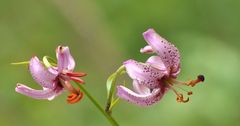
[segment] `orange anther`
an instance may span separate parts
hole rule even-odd
[[[82,79],[75,77],[70,77],[70,79],[78,83],[83,84],[85,83]]]
[[[191,95],[194,93],[191,91],[190,91],[186,94]]]
[[[189,101],[189,98],[188,98],[184,100],[184,98],[182,94],[180,94],[178,95],[176,100],[178,101],[176,102],[181,102],[185,103]]]
[[[73,104],[81,100],[83,96],[83,92],[80,92],[80,88],[77,89],[77,95],[76,93],[72,93],[68,96],[67,101],[69,104]]]
[[[71,101],[75,99],[78,95],[73,93],[69,95],[67,99],[69,101]]]
[[[76,103],[82,99],[83,95],[83,93],[81,91],[80,94],[76,97],[74,98],[76,99],[68,100],[67,100],[69,104],[73,104]]]
[[[82,77],[88,75],[86,73],[78,72],[67,72],[66,74],[67,76],[78,77]]]

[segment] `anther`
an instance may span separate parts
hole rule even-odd
[[[186,94],[191,95],[194,93],[191,91],[190,91]]]
[[[78,72],[67,72],[66,74],[67,76],[76,77],[82,77],[88,75],[86,73]]]
[[[83,96],[83,92],[80,92],[80,88],[78,88],[77,91],[79,93],[75,94],[77,93],[72,93],[68,96],[67,101],[69,104],[72,104],[77,102],[81,100]]]
[[[69,78],[75,82],[82,84],[86,83],[81,79],[76,77],[71,77]]]
[[[180,94],[178,95],[176,100],[178,101],[176,102],[181,102],[185,103],[189,101],[189,98],[185,99],[184,98],[182,94]]]

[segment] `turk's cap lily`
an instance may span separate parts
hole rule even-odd
[[[84,81],[79,78],[86,75],[85,73],[77,72],[73,72],[75,66],[75,62],[72,56],[71,55],[68,47],[60,46],[58,46],[56,50],[57,60],[57,66],[53,66],[45,67],[44,65],[36,56],[32,57],[29,63],[29,70],[33,78],[42,88],[42,90],[39,90],[33,89],[25,85],[18,83],[15,89],[16,91],[17,92],[30,97],[37,99],[46,99],[51,100],[55,98],[55,97],[59,95],[66,89],[71,93],[67,99],[68,103],[74,103],[78,101],[82,98],[83,94],[79,89],[75,89],[68,81],[72,80],[79,83],[84,83]]]
[[[161,100],[161,99],[168,90],[169,89],[162,84],[159,83],[161,83],[159,79],[163,78],[163,77],[166,73],[166,71],[160,70],[157,68],[153,67],[149,64],[138,62],[134,60],[127,60],[124,64],[125,67],[128,74],[133,80],[133,90],[131,90],[121,85],[117,87],[117,95],[121,98],[128,101],[129,102],[142,106],[148,106],[153,104]]]
[[[180,54],[177,48],[172,44],[163,38],[159,35],[152,29],[148,29],[148,30],[142,34],[149,45],[146,46],[139,51],[142,53],[155,53],[158,55],[149,57],[145,63],[138,62],[134,60],[128,60],[123,63],[126,69],[126,71],[130,78],[133,79],[133,91],[121,85],[117,87],[117,95],[121,98],[135,104],[142,106],[146,106],[151,105],[161,100],[164,94],[170,89],[177,95],[177,102],[186,102],[190,99],[184,99],[183,95],[176,90],[175,86],[180,89],[186,91],[189,96],[193,93],[191,91],[187,91],[180,87],[173,84],[181,84],[194,87],[198,83],[204,81],[204,75],[199,75],[197,79],[186,82],[183,82],[176,80],[177,76],[180,72]]]

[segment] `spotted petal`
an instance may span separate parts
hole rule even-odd
[[[128,102],[136,104],[142,106],[148,106],[153,104],[160,100],[161,100],[161,99],[164,94],[164,92],[163,92],[159,89],[154,89],[151,93],[147,94],[138,94],[127,88],[123,86],[118,86],[117,89],[117,95],[121,98],[128,101]]]
[[[57,52],[58,64],[58,70],[59,72],[65,70],[71,71],[73,70],[75,66],[75,62],[72,56],[71,55],[70,51],[68,47],[59,46],[57,49],[57,50],[56,54]]]
[[[50,72],[47,68],[44,67],[42,63],[41,63],[37,57],[33,57],[30,61],[29,68],[31,74],[35,81],[42,86],[48,88],[52,89],[53,87],[53,81],[54,83],[56,76],[57,78],[57,73]],[[50,67],[49,69],[51,69]]]
[[[36,90],[26,86],[22,84],[18,83],[15,89],[16,91],[17,92],[24,95],[37,99],[46,99],[53,98],[56,94],[53,89],[45,88],[42,90]]]
[[[133,80],[137,80],[140,84],[142,84],[151,89],[160,87],[159,86],[159,80],[166,74],[162,71],[158,70],[158,69],[153,67],[148,64],[146,64],[140,63],[134,60],[129,60],[125,62],[124,63],[125,67],[128,74]]]
[[[151,46],[155,53],[157,53],[161,58],[166,67],[168,68],[171,73],[174,73],[178,71],[180,63],[180,54],[177,48],[172,44],[163,38],[159,35],[152,29],[148,29],[147,31],[143,33],[144,38],[150,46]]]

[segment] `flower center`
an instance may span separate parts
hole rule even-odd
[[[203,82],[205,79],[203,75],[198,75],[197,79],[188,81],[187,82],[183,82],[175,79],[176,78],[171,78],[171,77],[164,80],[164,81],[169,87],[176,95],[177,96],[176,101],[179,102],[185,103],[189,101],[189,96],[186,100],[183,95],[183,94],[176,90],[176,88],[177,88],[185,92],[186,92],[187,95],[192,95],[193,93],[192,91],[188,91],[176,84],[186,85],[184,86],[189,86],[193,87],[200,82]]]
[[[62,84],[64,88],[68,90],[70,93],[70,95],[68,95],[67,101],[70,105],[71,104],[75,103],[81,100],[83,96],[83,92],[80,92],[80,88],[76,89],[75,87],[70,84],[69,80],[71,80],[77,83],[84,84],[84,81],[78,77],[86,76],[86,74],[85,73],[75,72],[70,72],[66,71],[68,72],[63,71],[59,76],[61,84]]]

